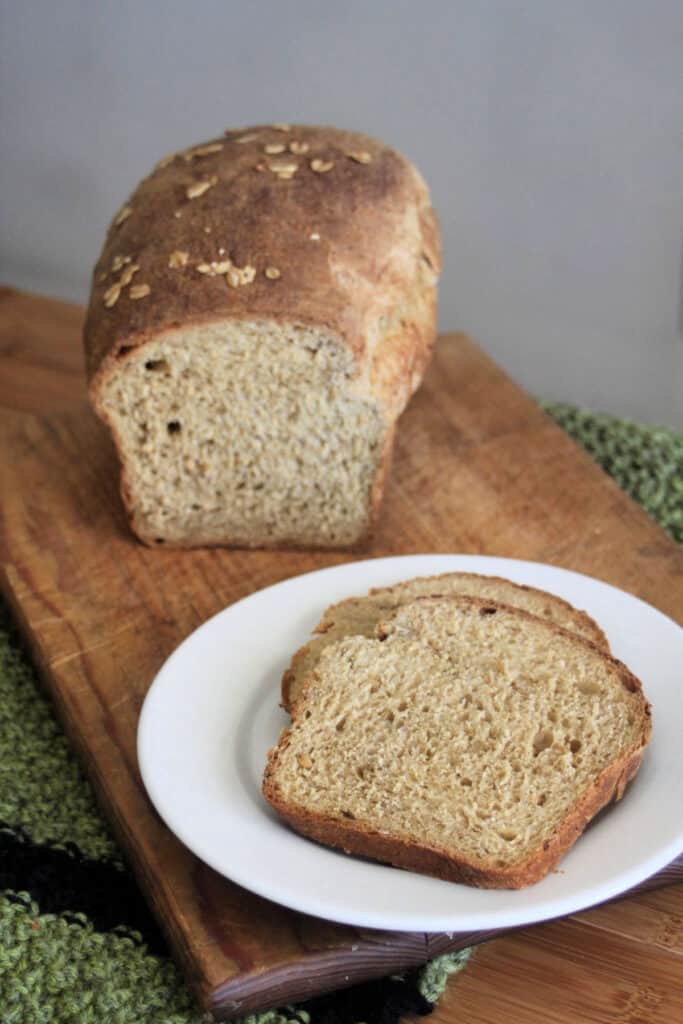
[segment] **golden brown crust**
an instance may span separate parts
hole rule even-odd
[[[396,151],[367,136],[330,128],[294,126],[287,133],[266,125],[230,133],[203,146],[223,148],[189,160],[180,154],[145,178],[122,209],[132,211],[120,224],[115,217],[95,269],[85,332],[87,371],[92,380],[108,357],[177,326],[229,318],[282,320],[326,326],[346,341],[360,362],[381,318],[393,318],[413,286],[418,267],[424,268],[423,285],[436,277],[440,266],[438,229],[425,184],[413,166]],[[150,285],[150,294],[135,302],[130,297],[128,284],[112,307],[105,307],[106,294],[130,265],[138,266],[131,283]],[[254,267],[253,282],[231,288],[224,273],[200,273],[196,267],[228,260],[236,267]],[[307,144],[306,154],[266,155],[265,146]],[[287,181],[269,169],[286,161],[298,164],[296,172]],[[432,342],[420,332],[406,348],[421,350],[413,362],[423,361],[422,346]],[[319,157],[334,164],[328,172],[315,173],[310,164]],[[187,188],[216,180],[201,195],[188,199]],[[346,154],[368,152],[372,161],[363,165]],[[184,265],[170,266],[176,253],[188,254]],[[281,275],[272,281],[264,273],[271,266]],[[132,261],[112,273],[117,258]]]
[[[592,641],[597,647],[606,652],[610,651],[609,643],[604,632],[596,622],[585,612],[576,608],[562,598],[537,588],[522,584],[518,584],[498,576],[486,576],[482,574],[462,572],[438,574],[433,577],[417,577],[404,583],[417,583],[434,581],[433,597],[445,596],[439,593],[439,581],[455,577],[470,579],[474,582],[484,579],[513,586],[537,597],[550,599],[555,605],[561,605],[567,613],[579,635]],[[292,688],[297,678],[299,665],[315,650],[316,639],[315,634],[323,635],[334,626],[335,616],[339,609],[363,601],[362,597],[352,597],[328,607],[313,631],[314,636],[295,652],[281,680],[281,705],[288,713],[293,713]],[[367,596],[378,596],[384,593],[390,595],[403,587],[404,582],[389,587],[371,588]],[[414,597],[410,600],[416,600],[420,598]]]
[[[637,740],[584,791],[553,835],[532,854],[517,864],[501,867],[475,861],[460,854],[416,843],[394,835],[385,834],[365,823],[318,814],[289,804],[281,795],[274,777],[279,754],[289,743],[291,728],[284,730],[277,746],[269,751],[262,787],[264,796],[274,809],[298,832],[324,844],[420,873],[481,888],[518,889],[538,882],[554,868],[601,809],[613,800],[619,800],[638,770],[651,735],[651,706],[645,698],[640,680],[621,662],[595,643],[520,609],[499,603],[457,595],[448,595],[444,598],[482,608],[496,607],[513,613],[516,617],[542,625],[550,637],[560,635],[593,650],[614,666],[624,687],[641,696],[641,730]],[[387,636],[381,622],[377,628],[377,637]],[[299,701],[303,701],[311,679],[305,685]],[[431,601],[431,597],[420,597],[415,601]]]

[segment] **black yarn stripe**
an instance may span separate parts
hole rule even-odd
[[[366,1024],[397,1024],[403,1018],[411,1016],[424,1016],[430,1014],[435,1006],[420,993],[418,986],[419,971],[407,972],[403,978],[392,976],[363,983],[350,988],[314,998],[298,1005],[296,1009],[308,1011],[313,1024],[355,1024],[360,1021]]]
[[[23,829],[0,822],[0,889],[10,901],[27,906],[25,892],[37,903],[42,913],[56,913],[76,924],[84,923],[75,914],[83,914],[98,931],[122,933],[137,941],[130,931],[139,932],[150,951],[158,955],[168,955],[168,948],[131,875],[112,863],[86,857],[74,843],[69,842],[59,847],[49,843],[35,843]],[[430,1014],[434,1006],[422,996],[417,987],[419,971],[410,971],[403,978],[391,977],[363,983],[348,989],[317,997],[283,1011],[288,1017],[298,1016],[297,1011],[306,1010],[314,1024],[397,1024],[405,1016]]]
[[[168,948],[132,876],[110,862],[86,857],[74,843],[68,842],[58,847],[49,843],[34,843],[24,829],[0,822],[0,890],[29,893],[43,912],[64,915],[84,913],[97,930],[105,932],[139,932],[150,951],[162,955],[168,955]]]

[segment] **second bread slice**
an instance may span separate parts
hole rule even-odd
[[[270,755],[264,779],[264,796],[296,830],[324,843],[430,875],[483,887],[518,888],[540,880],[575,842],[591,818],[611,799],[620,797],[637,770],[650,735],[650,709],[639,682],[627,668],[591,643],[506,605],[455,597],[419,599],[400,608],[378,627],[378,638],[347,637],[325,649],[304,688],[293,724]]]
[[[430,577],[419,577],[384,588],[375,588],[366,596],[347,599],[330,606],[315,629],[315,635],[295,653],[282,681],[281,692],[282,707],[292,712],[307,676],[326,647],[345,636],[358,635],[372,637],[379,621],[397,608],[422,597],[462,595],[506,604],[521,609],[590,640],[609,652],[609,646],[605,634],[591,617],[557,596],[530,586],[518,584],[503,578],[463,572],[453,572]]]

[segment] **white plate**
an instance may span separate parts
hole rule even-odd
[[[165,663],[148,693],[139,722],[138,753],[141,773],[153,804],[172,831],[203,861],[238,884],[273,901],[306,913],[357,926],[427,932],[484,930],[524,924],[571,913],[619,894],[662,868],[683,850],[683,744],[681,740],[683,629],[649,605],[598,580],[546,565],[491,557],[420,555],[355,562],[297,577],[258,592],[220,612],[191,635]],[[561,871],[522,891],[485,891],[445,882],[347,856],[300,837],[280,822],[261,796],[260,785],[267,752],[288,719],[278,705],[280,679],[293,651],[306,640],[325,606],[337,600],[418,575],[429,575],[456,570],[500,575],[556,593],[591,614],[605,630],[614,652],[640,677],[653,707],[654,734],[640,772],[622,801],[600,817],[562,862]]]

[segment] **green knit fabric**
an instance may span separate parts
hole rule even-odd
[[[81,924],[56,915],[42,914],[27,894],[20,894],[25,898],[20,902],[0,900],[0,1011],[3,1024],[197,1024],[210,1020],[208,1015],[201,1013],[170,960],[149,955],[144,948],[127,937],[96,931],[81,914]]]
[[[10,643],[10,623],[6,612],[0,607],[0,820],[24,827],[36,842],[75,842],[87,856],[120,860],[120,853],[96,804],[91,789],[54,716],[50,705],[39,690],[33,670],[17,647]]]
[[[541,402],[542,406],[562,428],[584,447],[597,463],[679,543],[683,543],[683,435],[662,427],[647,427],[629,420],[606,415],[598,415],[568,404]]]
[[[126,936],[97,932],[83,915],[72,915],[78,922],[53,914],[43,914],[27,893],[20,893],[12,899],[0,896],[0,1011],[3,1024],[136,1024],[204,1024],[212,1018],[200,1010],[170,959],[149,955],[144,947]],[[465,968],[471,950],[439,956],[421,970],[419,990],[431,1002],[437,1002],[450,976]],[[246,1016],[240,1024],[302,1024],[294,1008]]]
[[[0,1020],[5,1024],[197,1024],[208,1019],[199,1008],[170,959],[151,954],[139,937],[97,931],[84,915],[43,913],[28,894],[12,892],[0,896]],[[51,707],[31,667],[17,645],[7,613],[0,610],[0,820],[23,828],[35,842],[74,843],[90,857],[115,863],[124,871],[123,859],[95,803],[92,791],[53,716]],[[542,403],[547,412],[565,429],[678,541],[683,543],[683,436],[661,428],[651,428],[606,416],[595,415],[567,405]],[[438,957],[421,970],[417,988],[430,1003],[438,1000],[450,975],[464,968],[471,951]],[[245,1018],[242,1024],[317,1024],[291,1007]]]
[[[423,967],[418,984],[419,990],[428,1001],[436,1003],[442,994],[448,981],[449,977],[460,972],[466,965],[473,951],[470,947],[458,952],[439,956]]]

